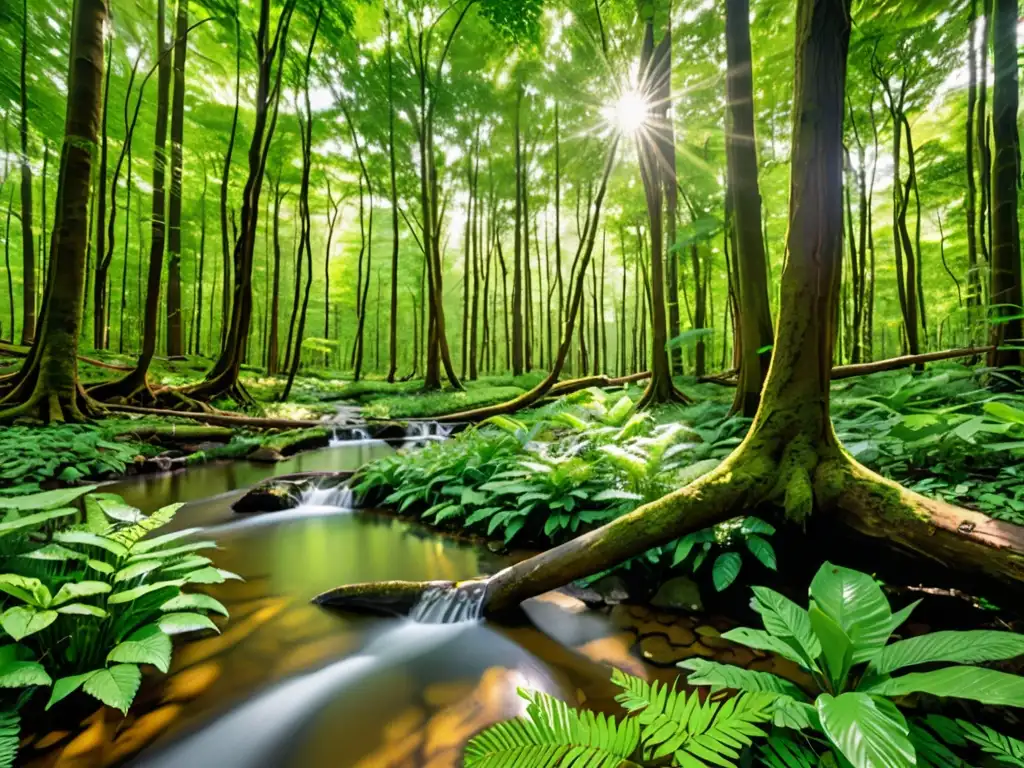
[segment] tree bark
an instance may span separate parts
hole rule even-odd
[[[237,246],[229,232],[229,198],[231,167],[238,126],[240,103],[241,60],[242,56],[240,38],[241,33],[240,2],[235,0],[235,38],[236,58],[235,103],[228,143],[223,166],[220,190],[220,218],[222,267],[221,328],[221,341],[222,347],[227,344],[228,333],[232,311],[232,292],[227,288],[231,284],[233,249]]]
[[[188,5],[189,0],[177,0],[176,35],[173,60],[173,98],[171,110],[171,173],[168,215],[168,241],[167,245],[168,261],[166,319],[167,341],[167,353],[169,357],[180,357],[183,353],[181,274],[181,222],[184,122],[185,72],[187,51]]]
[[[773,333],[768,294],[765,250],[762,232],[761,209],[754,125],[754,107],[748,0],[726,0],[727,93],[730,121],[726,133],[726,147],[735,236],[734,262],[737,274],[740,337],[737,341],[740,349],[739,379],[732,411],[752,418],[756,413],[771,357]]]
[[[49,279],[41,313],[40,331],[19,373],[7,382],[12,387],[0,401],[0,420],[6,423],[25,417],[42,419],[47,422],[84,421],[93,411],[93,406],[78,383],[77,350],[83,311],[84,283],[89,236],[88,215],[93,157],[97,147],[104,73],[104,28],[107,21],[106,0],[77,0],[73,17],[67,88],[68,98],[60,168],[59,190],[50,271],[60,279]]]
[[[993,307],[993,321],[991,343],[998,348],[989,354],[989,366],[1021,366],[1024,362],[1021,348],[1024,344],[1024,321],[1020,318],[1024,308],[1021,280],[1021,258],[1018,207],[1018,185],[1020,181],[1020,144],[1017,123],[1019,97],[1018,84],[1018,53],[1016,35],[1018,16],[1018,0],[995,0],[993,19],[993,61],[994,65],[993,116],[992,120],[994,161],[991,185],[992,242],[990,299]]]
[[[393,46],[391,36],[391,20],[390,9],[386,3],[384,11],[386,22],[386,48],[388,75],[388,140],[390,187],[392,215],[392,237],[389,336],[389,367],[387,382],[393,383],[397,374],[398,362],[398,344],[397,339],[398,317],[398,279],[399,257],[399,218],[395,140],[394,74],[393,67]]]
[[[521,135],[521,110],[523,94],[523,85],[519,83],[516,93],[515,115],[513,120],[514,130],[515,182],[513,268],[512,303],[512,372],[515,377],[524,373],[524,340],[522,254],[522,221],[523,181]]]
[[[27,57],[28,41],[28,0],[23,0],[23,8],[20,66],[20,131],[21,204],[22,246],[22,316],[23,314],[21,341],[22,345],[29,345],[34,342],[36,324],[36,272],[33,223],[32,188],[32,170],[29,162],[28,129]]]

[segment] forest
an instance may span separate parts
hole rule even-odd
[[[0,1],[0,237],[0,766],[214,766],[786,768],[1024,767],[1024,357],[1018,0],[53,0]]]

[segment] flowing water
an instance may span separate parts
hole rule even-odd
[[[472,594],[428,594],[417,609],[418,622],[407,619],[376,619],[332,612],[309,603],[315,594],[341,584],[380,579],[460,580],[491,572],[502,566],[486,548],[441,537],[415,525],[373,512],[353,512],[351,494],[344,488],[311,490],[295,510],[246,516],[233,513],[229,507],[247,488],[265,477],[304,471],[353,469],[394,449],[383,442],[363,440],[301,455],[275,465],[240,462],[211,464],[168,474],[131,478],[107,488],[147,512],[174,501],[186,501],[173,526],[202,526],[201,536],[217,540],[216,563],[245,579],[203,588],[225,604],[232,615],[218,636],[211,633],[176,639],[175,661],[167,677],[148,671],[128,718],[106,708],[67,723],[67,717],[25,724],[31,738],[21,754],[25,765],[92,767],[127,765],[157,768],[204,766],[218,767],[372,768],[457,766],[466,740],[483,726],[522,711],[516,687],[527,685],[613,710],[606,669],[595,662],[608,660],[643,673],[644,668],[628,654],[638,637],[613,629],[606,618],[553,603],[533,605],[528,614],[543,633],[523,619],[519,626],[497,626],[478,621],[479,597]]]

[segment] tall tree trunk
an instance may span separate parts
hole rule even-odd
[[[280,175],[277,176],[274,187],[273,238],[273,262],[271,304],[268,314],[269,327],[268,331],[267,370],[268,375],[276,375],[280,370],[279,329],[280,294],[281,252],[280,241],[280,214],[281,204],[288,191],[282,193],[280,187]]]
[[[1018,210],[1018,185],[1020,181],[1020,143],[1017,124],[1019,98],[1018,81],[1018,51],[1016,35],[1018,16],[1018,0],[995,0],[993,31],[994,86],[993,93],[993,129],[994,161],[990,199],[992,216],[991,297],[996,322],[993,326],[992,343],[997,346],[989,355],[989,366],[1019,366],[1024,364],[1021,348],[1024,343],[1024,323],[1021,318],[1024,301],[1021,282],[1021,258]]]
[[[979,233],[982,253],[985,263],[990,266],[991,258],[991,180],[992,156],[988,136],[988,85],[987,81],[989,40],[992,15],[992,0],[983,0],[983,13],[981,35],[981,56],[979,72],[980,81],[979,85],[976,121],[976,139],[978,151],[981,196],[979,214]]]
[[[106,322],[107,286],[107,276],[110,262],[106,259],[107,247],[105,242],[106,230],[106,199],[108,155],[108,135],[107,131],[112,49],[113,39],[108,42],[100,134],[100,159],[96,193],[96,208],[98,224],[96,228],[96,267],[94,275],[93,344],[96,349],[106,349],[109,344],[109,328]],[[112,194],[112,206],[116,206],[116,198]]]
[[[228,289],[231,284],[233,251],[237,245],[229,232],[229,196],[232,159],[237,133],[240,105],[240,87],[242,54],[240,40],[241,30],[240,7],[239,0],[235,0],[235,25],[236,70],[235,87],[235,102],[228,144],[224,160],[220,189],[220,218],[222,267],[221,330],[221,345],[226,345],[232,311],[232,291]]]
[[[183,354],[181,303],[181,221],[184,125],[185,73],[187,51],[188,7],[189,0],[177,0],[176,34],[173,61],[173,99],[171,111],[171,177],[168,214],[168,252],[167,321],[167,354],[172,358]]]
[[[389,367],[387,382],[393,383],[397,374],[398,362],[398,344],[397,339],[398,317],[398,294],[399,242],[399,218],[395,140],[394,76],[393,67],[393,45],[391,37],[391,20],[390,9],[386,3],[384,11],[386,22],[386,45],[388,76],[388,140],[392,235],[389,334]]]
[[[98,140],[104,72],[104,30],[107,19],[106,0],[78,0],[75,5],[71,34],[71,49],[67,87],[68,99],[60,167],[59,192],[50,267],[54,279],[47,280],[47,292],[42,306],[40,331],[20,372],[3,383],[13,386],[0,403],[0,421],[9,422],[22,417],[42,418],[48,422],[84,420],[92,411],[78,381],[77,353],[83,313],[84,281],[89,238],[88,215],[93,158]]]
[[[967,116],[965,131],[965,161],[967,181],[967,195],[966,204],[968,268],[967,283],[967,321],[970,332],[969,340],[974,339],[974,326],[977,319],[976,315],[981,303],[981,289],[978,259],[977,226],[977,184],[975,166],[975,113],[978,100],[977,75],[977,56],[975,42],[977,22],[977,0],[971,0],[968,27],[968,71]]]
[[[521,110],[523,94],[523,87],[521,83],[517,85],[514,124],[515,185],[514,224],[513,275],[512,300],[512,374],[519,377],[524,371],[524,340],[522,254],[522,235],[523,169],[521,139]]]
[[[474,202],[471,233],[472,252],[471,256],[472,270],[469,351],[469,376],[471,380],[478,380],[478,331],[480,304],[480,269],[481,251],[479,239],[480,217],[479,173],[480,157],[480,127],[478,123],[473,148],[474,165],[471,180],[471,190],[470,197]]]
[[[726,0],[727,93],[730,119],[726,134],[726,146],[736,248],[734,261],[737,274],[740,337],[736,340],[740,349],[739,379],[732,410],[749,418],[755,415],[760,402],[760,393],[770,364],[773,333],[768,294],[765,247],[762,237],[761,204],[754,127],[754,112],[748,0]]]
[[[309,190],[312,165],[312,133],[314,117],[311,106],[310,91],[310,76],[313,54],[324,11],[324,0],[320,0],[306,56],[304,75],[304,86],[305,114],[299,111],[299,123],[303,161],[299,201],[301,230],[299,249],[300,265],[303,251],[306,256],[306,278],[302,305],[288,379],[281,396],[281,401],[287,401],[301,362],[301,353],[311,289],[313,271],[311,241],[311,216],[309,204]]]
[[[34,244],[32,195],[32,172],[29,160],[28,131],[27,55],[28,41],[28,0],[23,0],[22,7],[23,16],[20,61],[20,130],[21,202],[22,247],[23,260],[22,265],[22,327],[21,344],[26,345],[32,344],[35,336],[36,318],[36,270]]]

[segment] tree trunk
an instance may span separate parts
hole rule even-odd
[[[967,181],[966,217],[967,225],[968,272],[967,279],[967,321],[970,332],[970,339],[974,339],[974,326],[981,299],[981,290],[978,260],[977,233],[977,191],[975,166],[974,127],[976,106],[978,99],[975,37],[977,22],[977,0],[971,0],[968,27],[968,71],[967,116],[965,131],[965,161]]]
[[[523,88],[521,83],[517,86],[514,122],[515,187],[514,222],[513,278],[512,297],[512,372],[515,377],[524,373],[524,352],[522,252],[522,221],[523,181],[521,137],[521,111]]]
[[[993,129],[994,159],[990,197],[992,218],[991,289],[990,298],[994,311],[994,321],[991,344],[999,346],[989,356],[988,365],[993,366],[1021,366],[1024,362],[1021,348],[1024,341],[1024,322],[1020,319],[1024,300],[1021,283],[1021,259],[1018,208],[1018,185],[1020,178],[1020,144],[1017,123],[1018,101],[1018,55],[1016,33],[1018,14],[1018,0],[995,0],[993,20],[993,52],[994,76],[992,125]]]
[[[385,4],[386,34],[386,45],[388,76],[388,139],[392,226],[391,278],[389,330],[389,367],[387,382],[393,383],[397,374],[398,360],[398,344],[397,339],[398,317],[399,222],[399,218],[395,140],[394,74],[393,69],[393,46],[391,36],[391,23],[390,8]]]
[[[287,194],[280,191],[280,174],[275,182],[274,197],[273,228],[273,265],[271,303],[268,315],[269,328],[268,332],[267,371],[268,375],[276,375],[280,370],[279,328],[281,251],[280,242],[280,213],[281,203]]]
[[[740,338],[736,340],[740,349],[739,380],[732,410],[747,417],[755,416],[760,400],[760,395],[770,362],[773,331],[769,305],[765,249],[763,240],[756,146],[754,135],[754,110],[748,0],[726,0],[727,93],[730,119],[726,134],[726,145],[735,237],[734,262],[737,274]]]
[[[49,261],[52,275],[61,277],[48,280],[41,314],[40,331],[20,372],[10,380],[12,388],[0,402],[0,421],[10,422],[22,417],[39,418],[47,422],[84,421],[92,411],[92,405],[78,383],[77,350],[82,321],[85,271],[89,237],[88,216],[93,157],[97,146],[104,72],[104,30],[107,20],[106,0],[77,0],[72,24],[67,91],[68,95],[64,139],[61,154],[59,187],[52,255]]]
[[[32,172],[29,160],[28,139],[27,51],[28,43],[28,0],[23,0],[23,9],[20,66],[20,155],[21,177],[21,211],[23,267],[22,272],[22,297],[23,313],[21,342],[24,346],[32,344],[35,336],[36,320],[36,283],[35,278],[36,270],[34,244],[32,195]]]
[[[106,349],[109,344],[109,327],[106,321],[107,287],[107,276],[110,261],[106,259],[107,247],[105,242],[106,230],[106,198],[108,153],[108,137],[107,133],[109,94],[113,40],[109,40],[108,44],[100,134],[100,159],[98,175],[96,200],[98,224],[96,228],[96,268],[94,272],[93,344],[96,349]],[[112,205],[116,207],[116,197],[112,194]]]
[[[184,126],[185,70],[187,50],[188,0],[177,0],[176,34],[173,61],[173,99],[171,111],[171,177],[168,214],[168,280],[166,309],[167,353],[170,358],[183,355],[181,276],[181,222]]]
[[[229,233],[229,195],[232,157],[237,134],[240,106],[240,87],[242,54],[240,41],[241,25],[239,0],[235,1],[235,37],[236,59],[235,102],[228,144],[224,160],[220,190],[220,220],[222,259],[221,338],[222,347],[226,345],[232,310],[232,293],[228,287],[231,283],[232,269],[232,253],[237,244]],[[261,24],[266,24],[261,14]]]

